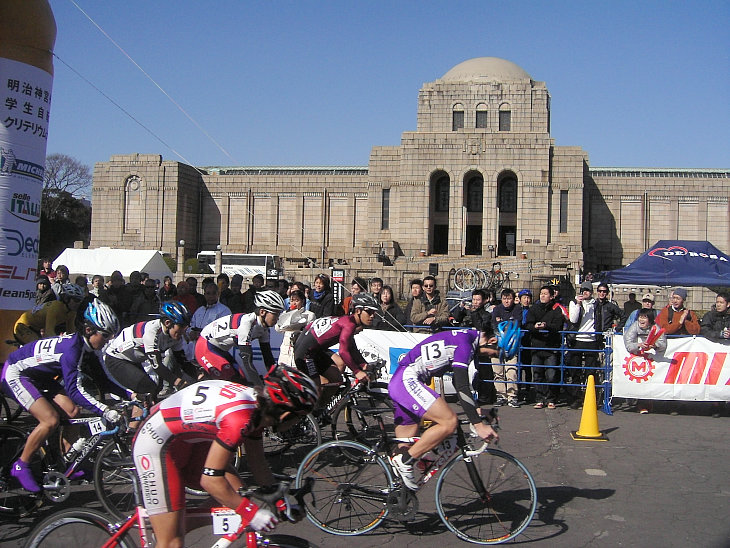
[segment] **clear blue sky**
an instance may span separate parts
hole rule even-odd
[[[115,154],[152,153],[198,165],[367,165],[372,145],[399,145],[402,131],[415,131],[418,90],[464,60],[485,56],[503,57],[521,66],[536,80],[545,82],[552,98],[552,135],[558,146],[581,146],[588,152],[592,166],[730,168],[730,3],[726,1],[578,1],[574,2],[414,1],[305,1],[295,2],[227,0],[75,0],[230,156],[226,155],[111,43],[70,0],[50,0],[59,27],[55,53],[167,144],[163,144],[57,59],[47,153],[65,153],[91,166]]]

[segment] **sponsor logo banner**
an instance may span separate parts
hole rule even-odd
[[[660,354],[652,353],[640,356],[632,355],[626,350],[622,336],[618,335],[614,337],[612,364],[613,372],[613,387],[612,394],[618,397],[670,400],[717,401],[730,401],[730,345],[712,342],[702,337],[669,338],[666,351]]]
[[[40,208],[45,159],[48,123],[50,117],[52,76],[43,70],[12,60],[0,58],[0,72],[2,79],[0,90],[0,310],[28,310],[34,305],[35,285],[34,280],[38,257]]]

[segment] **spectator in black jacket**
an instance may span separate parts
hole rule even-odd
[[[329,277],[325,274],[318,274],[314,280],[310,298],[310,305],[309,310],[314,312],[316,318],[331,316],[335,315],[335,309],[333,293],[330,288],[330,282]]]
[[[410,322],[411,312],[413,305],[414,300],[421,300],[423,295],[423,286],[422,288],[423,281],[420,279],[414,279],[410,281],[410,295],[407,300],[407,304],[404,311],[409,324]]]
[[[405,331],[403,325],[407,324],[406,317],[403,311],[395,300],[392,287],[388,285],[384,285],[381,289],[380,294],[380,301],[381,311],[377,313],[373,321],[372,327],[376,329],[395,331]]]
[[[559,348],[561,344],[561,332],[564,319],[562,309],[554,300],[554,290],[550,285],[546,285],[541,288],[538,302],[532,305],[528,311],[526,321],[526,327],[530,334],[532,346],[539,349],[532,350],[533,380],[537,383],[545,382],[550,383],[560,382],[558,367],[559,361]],[[559,386],[541,384],[536,387],[537,394],[536,409],[540,409],[546,406],[550,409],[555,409],[559,390]]]
[[[248,289],[243,294],[243,312],[246,313],[254,312],[256,309],[254,298],[256,292],[264,289],[265,285],[265,281],[264,276],[260,274],[256,274],[252,279],[252,282]]]
[[[717,294],[714,308],[706,313],[700,321],[701,330],[700,335],[716,342],[728,342],[730,339],[730,311],[729,309],[730,297],[729,293],[722,292]]]

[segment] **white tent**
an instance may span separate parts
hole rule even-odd
[[[132,271],[147,272],[151,278],[162,279],[167,275],[172,276],[172,273],[165,262],[161,253],[154,250],[140,250],[118,249],[106,247],[92,249],[86,249],[66,248],[53,262],[54,269],[61,265],[66,265],[72,275],[84,274],[88,277],[98,274],[107,277],[111,275],[113,271],[118,270],[127,278]]]

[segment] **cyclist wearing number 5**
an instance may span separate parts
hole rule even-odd
[[[20,457],[13,465],[11,473],[27,491],[36,492],[41,490],[33,476],[28,464],[32,456],[57,427],[60,419],[59,410],[71,418],[77,417],[80,406],[99,415],[111,422],[119,421],[119,413],[94,397],[91,392],[97,387],[104,392],[110,392],[126,399],[129,393],[107,379],[103,371],[98,352],[108,340],[116,335],[120,328],[118,318],[108,305],[96,299],[87,306],[83,316],[83,327],[79,333],[44,339],[23,346],[9,356],[2,370],[2,390],[12,396],[40,422],[29,435]]]
[[[264,378],[264,386],[259,389],[221,380],[205,380],[181,390],[153,407],[150,415],[140,428],[133,445],[133,458],[142,489],[143,501],[156,537],[158,548],[184,546],[185,512],[185,486],[204,489],[222,505],[236,510],[242,519],[242,524],[258,531],[271,531],[278,521],[278,517],[238,494],[243,485],[231,464],[236,448],[243,443],[248,464],[255,481],[263,487],[275,483],[264,456],[262,433],[264,427],[285,428],[312,410],[317,400],[317,390],[311,379],[294,368],[275,365]],[[280,509],[291,507],[291,501],[279,501],[276,506]]]
[[[487,334],[474,330],[442,331],[426,338],[402,358],[389,383],[389,394],[394,404],[395,435],[399,438],[413,437],[417,434],[419,422],[423,419],[430,420],[433,424],[424,432],[422,437],[410,446],[402,445],[391,459],[407,488],[417,489],[417,481],[412,467],[416,460],[435,447],[454,432],[458,424],[457,416],[444,399],[428,386],[431,378],[442,375],[448,371],[453,371],[453,382],[460,403],[469,421],[478,435],[486,440],[497,440],[498,436],[491,426],[484,424],[473,400],[468,370],[470,364],[481,354],[486,356],[497,353],[488,346]]]

